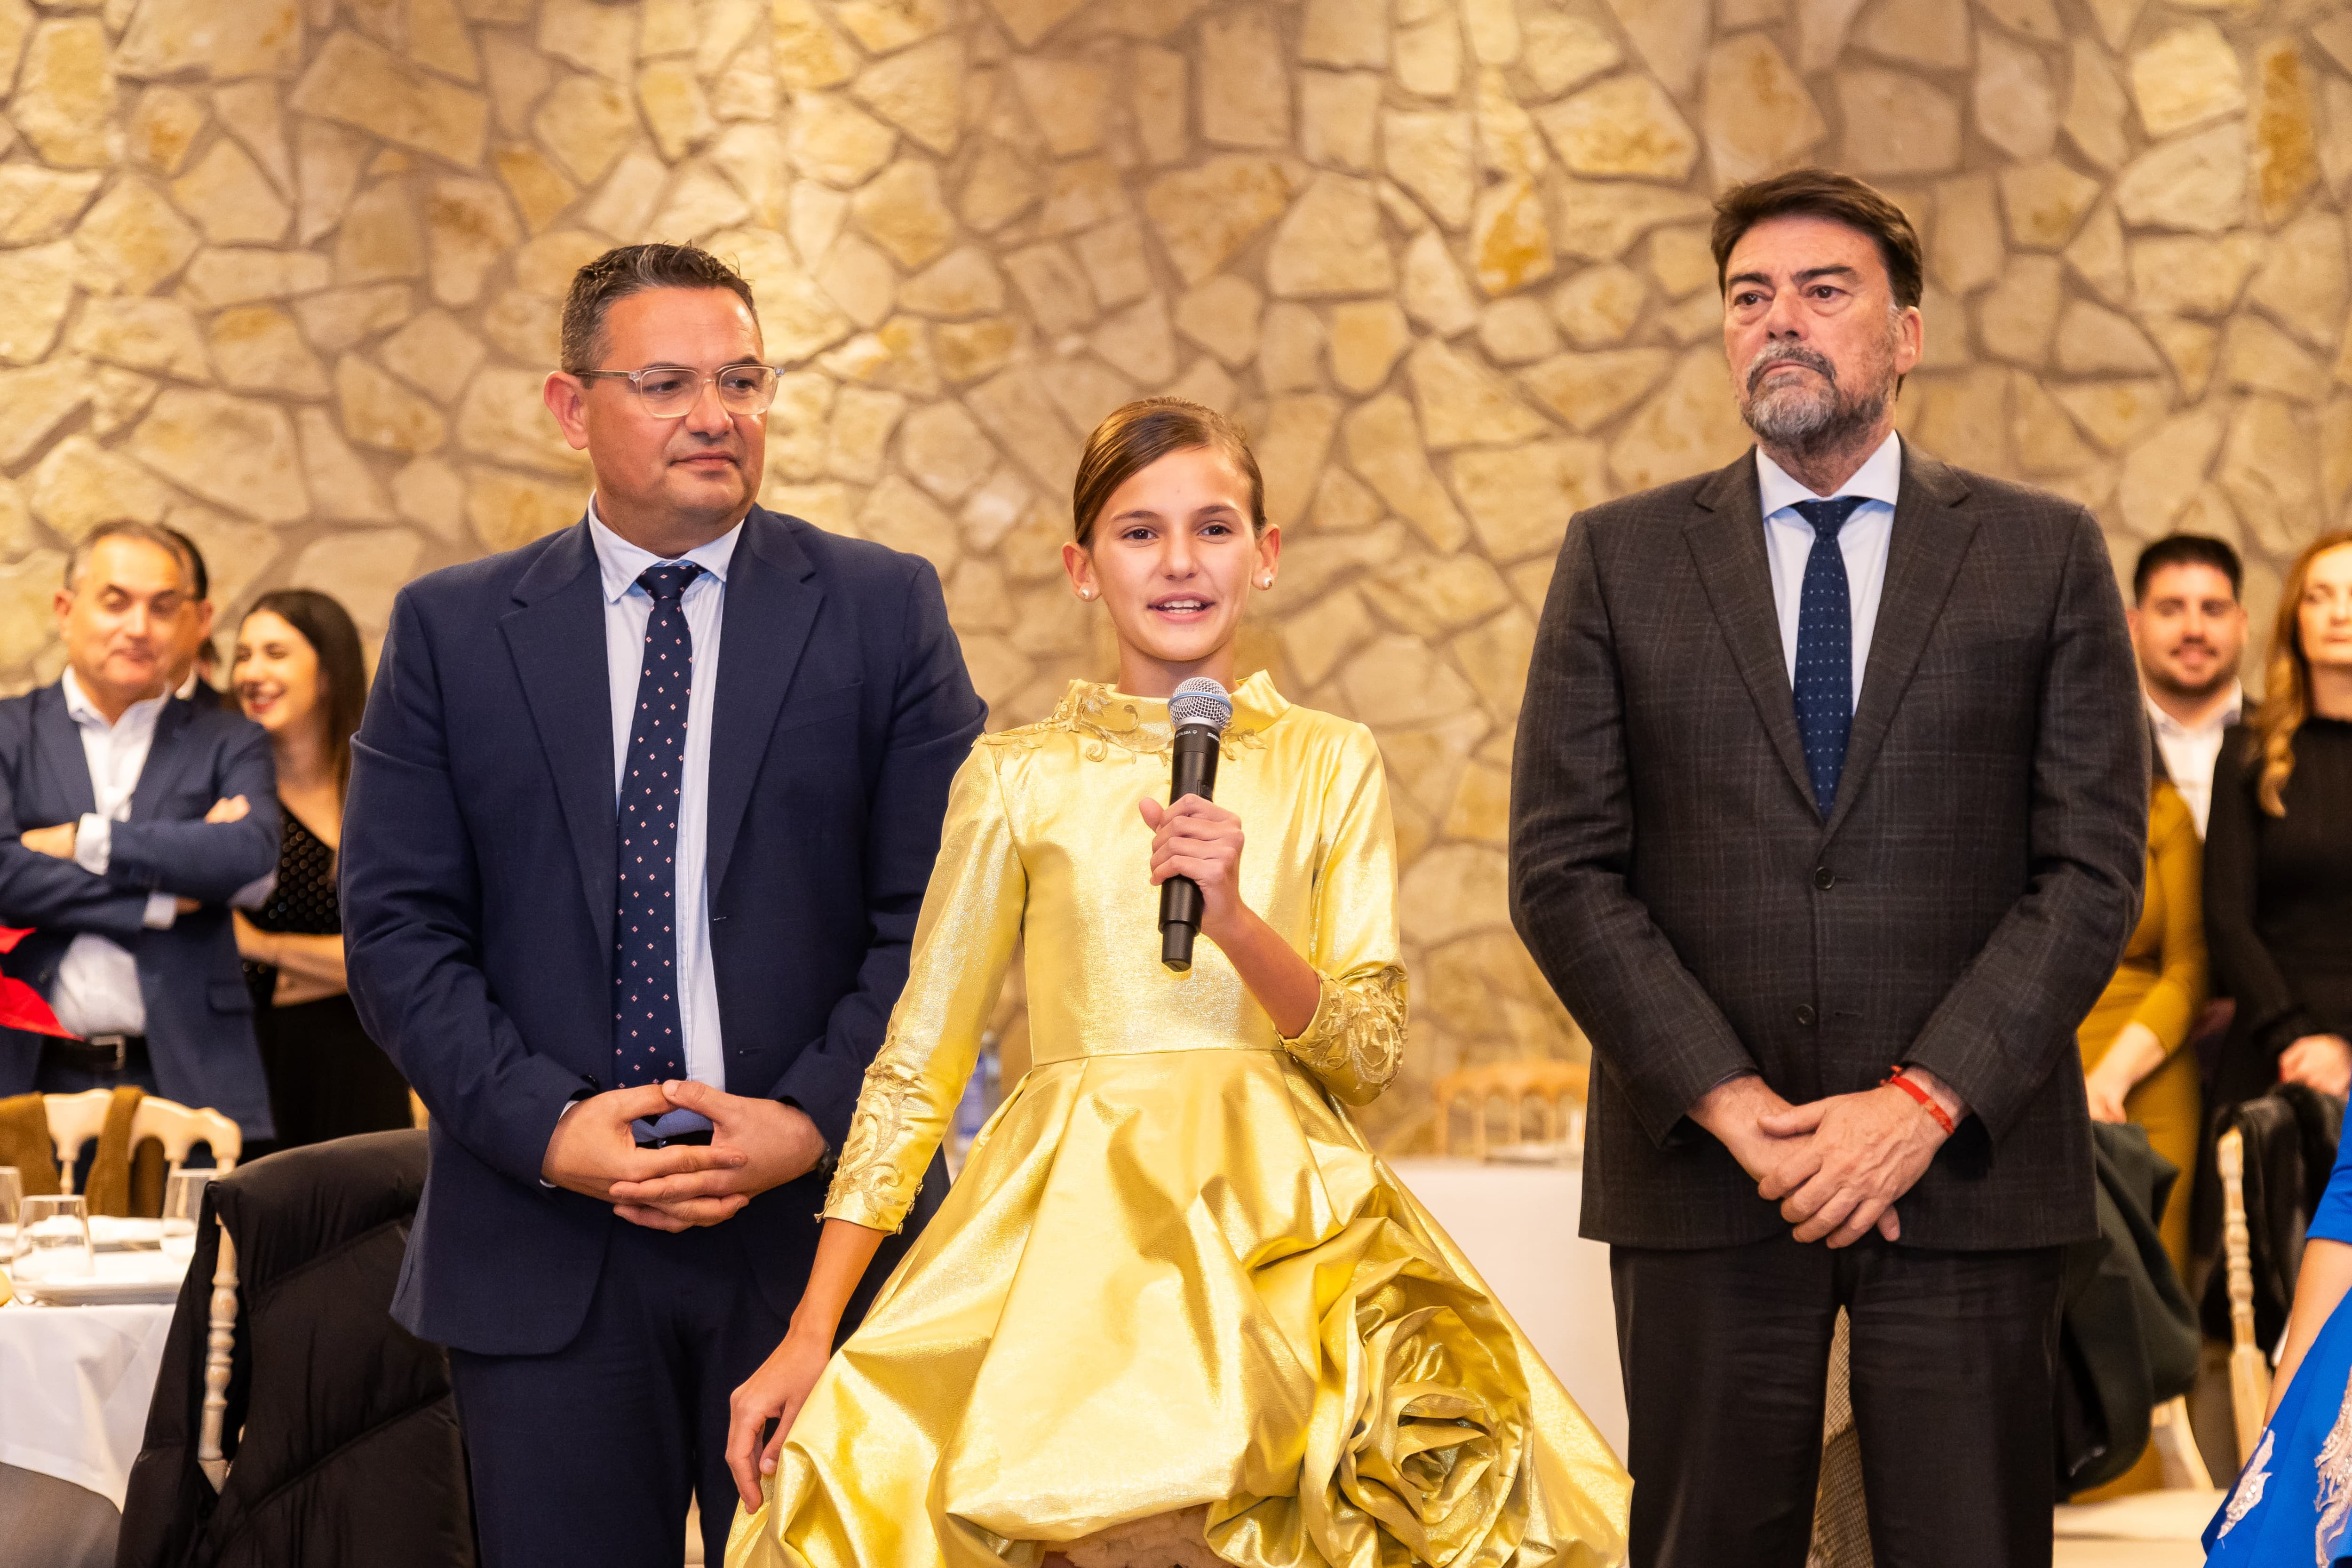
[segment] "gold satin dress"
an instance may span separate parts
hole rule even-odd
[[[898,1228],[973,1066],[982,1028],[1017,946],[1024,952],[1034,1065],[980,1134],[947,1198],[811,1393],[756,1511],[737,1515],[729,1568],[1035,1568],[1046,1552],[1127,1524],[1196,1510],[1208,1548],[1239,1568],[1489,1568],[1609,1564],[1621,1555],[1631,1483],[1616,1458],[1453,1243],[1367,1146],[1343,1109],[1373,1100],[1397,1070],[1407,1001],[1398,943],[1392,831],[1379,752],[1362,726],[1286,703],[1261,671],[1237,689],[1215,794],[1244,826],[1242,895],[1322,976],[1319,1006],[1301,1037],[1283,1039],[1213,942],[1202,938],[1189,974],[1163,969],[1140,800],[1165,798],[1171,734],[1164,703],[1076,682],[1049,721],[982,738],[956,778],[904,991],[860,1099],[824,1214],[885,1231]],[[1573,1215],[1528,1215],[1528,1225],[1573,1225]]]

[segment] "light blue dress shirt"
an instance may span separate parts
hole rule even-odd
[[[1845,567],[1852,619],[1853,703],[1858,707],[1883,588],[1901,474],[1900,437],[1890,432],[1885,440],[1834,495],[1868,497],[1839,530],[1837,540]],[[1757,460],[1770,576],[1789,679],[1794,688],[1802,581],[1816,531],[1792,507],[1799,501],[1824,500],[1785,471],[1759,447]]]
[[[742,529],[740,524],[718,539],[678,558],[704,568],[680,598],[692,642],[692,668],[676,857],[677,972],[682,978],[680,1015],[687,1077],[725,1090],[725,1060],[710,940],[708,879],[709,796],[712,727],[727,577]],[[603,524],[592,498],[587,514],[603,591],[614,740],[614,793],[617,812],[653,600],[636,580],[646,569],[665,561],[623,539]],[[710,1125],[693,1111],[673,1110],[652,1124],[655,1133],[670,1135]]]

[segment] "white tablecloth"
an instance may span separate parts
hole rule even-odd
[[[1402,1159],[1390,1166],[1465,1252],[1539,1353],[1615,1450],[1624,1453],[1627,1422],[1617,1343],[1606,1247],[1577,1236],[1583,1173],[1578,1169],[1444,1159]]]
[[[173,1310],[171,1305],[47,1307],[16,1303],[0,1309],[0,1463],[57,1478],[105,1497],[120,1510],[142,1436]]]

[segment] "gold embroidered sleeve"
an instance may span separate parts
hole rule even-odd
[[[1409,991],[1398,944],[1394,838],[1381,762],[1369,731],[1356,726],[1340,751],[1326,796],[1324,846],[1318,870],[1309,963],[1321,977],[1318,1005],[1307,1027],[1285,1047],[1345,1104],[1367,1105],[1386,1088],[1402,1062]]]
[[[908,982],[894,1009],[884,1042],[869,1068],[826,1201],[824,1215],[889,1232],[899,1228],[976,1061],[982,1033],[1017,943],[1026,896],[1025,876],[1007,818],[992,741],[984,736],[954,778],[939,851],[911,950]]]

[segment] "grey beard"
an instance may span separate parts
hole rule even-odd
[[[1817,391],[1809,387],[1761,394],[1748,399],[1740,411],[1745,421],[1763,443],[1790,451],[1826,451],[1873,427],[1883,414],[1889,397],[1884,386],[1858,398],[1848,399],[1834,383]]]

